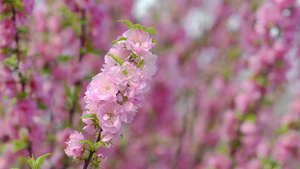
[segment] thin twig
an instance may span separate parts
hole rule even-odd
[[[91,160],[93,155],[95,152],[96,151],[90,151],[88,158],[86,159],[84,165],[83,169],[87,169],[88,166]],[[98,134],[96,139],[95,140],[94,144],[100,141],[100,139],[102,130],[100,127],[100,130]]]

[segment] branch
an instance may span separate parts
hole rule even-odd
[[[95,152],[96,151],[90,151],[88,158],[86,159],[84,165],[83,169],[87,169],[88,166],[91,160],[93,155]],[[94,144],[100,141],[100,139],[102,130],[100,127],[100,130],[94,143]]]

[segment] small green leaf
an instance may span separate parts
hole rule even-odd
[[[157,44],[157,43],[153,38],[152,41],[156,46]]]
[[[78,143],[84,143],[88,144],[91,149],[93,147],[93,143],[91,141],[87,140],[82,140]]]
[[[51,153],[47,153],[47,154],[41,156],[37,158],[36,162],[35,163],[35,169],[40,169],[42,163],[47,156],[51,155]]]
[[[267,86],[268,82],[265,76],[260,74],[261,75],[256,76],[256,81],[259,85],[263,87]]]
[[[143,60],[141,58],[137,64],[137,67],[140,68],[141,68],[143,64]]]
[[[14,146],[13,150],[11,151],[14,153],[22,149],[25,149],[27,147],[27,143],[19,140],[15,140],[11,142]]]
[[[21,26],[17,28],[17,32],[21,34],[25,34],[28,33],[28,28],[24,26]]]
[[[31,169],[35,169],[35,159],[33,157],[28,159],[28,163],[31,168]]]
[[[13,0],[12,3],[16,10],[20,11],[21,13],[23,11],[23,7],[21,1],[19,0]]]
[[[92,119],[97,118],[96,114],[84,114],[86,115],[82,115],[80,118],[80,119],[87,118],[94,118]]]
[[[156,35],[156,31],[155,28],[151,27],[152,28],[148,28],[147,31],[149,34],[150,34]]]
[[[87,52],[88,52],[95,55],[100,55],[98,56],[102,55],[102,52],[94,48],[93,48],[91,40],[90,42],[89,40],[86,44],[86,48]]]
[[[131,58],[131,61],[133,61],[139,56],[136,55],[132,52],[130,54]]]
[[[94,144],[96,145],[94,145],[95,149],[96,149],[102,146],[104,147],[105,145],[106,144],[101,141],[98,142]]]
[[[17,58],[15,54],[13,54],[9,57],[4,59],[3,62],[5,64],[13,67],[17,67]]]
[[[136,24],[132,26],[132,29],[140,29],[146,32],[147,32],[147,29],[139,24]]]
[[[110,54],[107,54],[107,55],[112,57],[115,61],[121,65],[122,65],[124,61],[120,61],[120,58],[119,60],[118,56]]]
[[[131,29],[133,27],[133,23],[131,21],[120,19],[122,20],[117,21],[120,22],[122,22],[126,25],[128,29]]]
[[[256,122],[256,118],[257,119],[255,114],[251,113],[250,113],[246,115],[245,116],[244,120],[247,121],[252,122]]]
[[[58,62],[61,63],[68,62],[66,61],[70,60],[71,57],[70,56],[66,56],[62,55],[56,58],[57,63]]]
[[[38,109],[44,110],[48,107],[45,105],[44,105],[40,99],[37,100]]]
[[[125,37],[120,37],[120,38],[112,42],[112,46],[113,45],[117,44],[117,42],[125,40],[127,40],[127,38]]]

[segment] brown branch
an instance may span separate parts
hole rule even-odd
[[[81,48],[84,48],[85,44],[85,39],[86,29],[86,25],[85,23],[81,23],[81,31],[80,40],[80,44]],[[86,14],[85,10],[82,9],[81,12],[81,21],[84,22],[85,22],[86,18]],[[79,61],[80,63],[82,59],[84,55],[84,54],[81,50],[80,52],[79,57]]]
[[[80,44],[79,58],[78,62],[80,63],[84,56],[84,54],[82,50],[85,46],[85,41],[86,27],[85,23],[82,23],[81,22],[81,27]],[[72,106],[69,112],[70,116],[69,117],[69,123],[72,124],[74,114],[76,109],[77,104],[77,100],[78,98],[76,95],[72,103]],[[81,21],[84,22],[86,19],[86,12],[83,8],[81,11]],[[75,91],[78,86],[81,86],[82,81],[79,81],[75,83]],[[76,92],[75,95],[79,94],[79,90],[77,94]]]
[[[87,159],[85,159],[85,161],[83,169],[87,169],[88,166],[91,160],[93,155],[95,152],[96,151],[90,151],[89,155]],[[98,134],[96,139],[95,140],[94,144],[100,141],[102,129],[100,127],[100,130]]]
[[[16,69],[18,72],[19,77],[20,79],[21,87],[21,91],[24,92],[25,92],[25,88],[26,82],[23,78],[23,76],[19,69],[19,66],[21,58],[21,54],[19,50],[19,40],[20,42],[19,34],[17,30],[17,25],[16,21],[17,23],[16,16],[16,10],[13,4],[12,6],[12,21],[14,22],[14,26],[16,31],[14,38],[14,39],[16,43],[16,48],[15,48],[17,60],[17,65]],[[29,153],[29,156],[33,155],[32,154],[32,146],[30,142],[28,140],[28,144],[27,149]],[[32,130],[28,127],[29,132]]]

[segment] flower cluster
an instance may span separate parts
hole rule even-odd
[[[130,29],[113,42],[113,46],[105,57],[105,63],[103,66],[102,72],[93,77],[87,88],[84,99],[86,111],[83,112],[82,120],[85,125],[83,130],[89,134],[100,132],[100,141],[105,143],[106,147],[110,147],[114,140],[121,136],[121,123],[130,123],[136,114],[138,109],[142,104],[144,100],[144,95],[149,89],[149,83],[156,72],[156,64],[157,56],[150,51],[155,45],[155,41],[150,36],[151,33],[156,34],[153,28],[146,29],[139,25],[130,25],[127,25]],[[67,142],[68,146],[65,151],[67,155],[76,159],[83,150],[79,139],[84,140],[81,134],[76,133],[70,136],[71,141]],[[128,21],[124,21],[123,22],[128,23]]]

